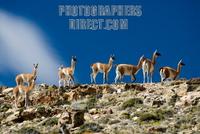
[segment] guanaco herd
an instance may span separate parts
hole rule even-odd
[[[156,62],[156,58],[157,58],[162,55],[156,50],[153,54],[152,59],[145,58],[143,54],[140,58],[137,65],[125,64],[120,64],[116,65],[116,72],[115,83],[118,83],[118,81],[122,81],[123,77],[127,75],[131,77],[131,81],[134,82],[136,79],[135,75],[136,75],[139,70],[142,69],[143,73],[143,83],[147,82],[148,83],[152,83],[152,79]],[[15,98],[15,106],[17,109],[17,102],[19,94],[19,93],[24,92],[25,96],[25,107],[28,107],[29,94],[32,89],[34,89],[37,76],[37,74],[38,64],[33,64],[33,71],[32,73],[22,74],[17,75],[15,80],[17,86],[13,89],[13,93]],[[74,73],[77,61],[76,56],[72,56],[71,61],[71,66],[69,67],[63,67],[63,65],[59,67],[58,71],[59,81],[59,88],[62,86],[69,86],[74,85]],[[91,79],[91,83],[96,83],[96,77],[98,73],[103,73],[103,83],[108,82],[108,75],[113,66],[113,62],[115,61],[115,56],[111,55],[107,64],[99,62],[94,63],[90,66],[92,71],[90,75]],[[178,63],[177,70],[167,66],[163,67],[160,68],[161,83],[162,82],[168,80],[175,80],[180,73],[181,69],[181,67],[185,65],[182,61],[181,59]],[[28,83],[28,86],[25,86],[24,83]]]

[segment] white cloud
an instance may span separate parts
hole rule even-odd
[[[21,17],[13,15],[4,11],[0,10],[0,72],[2,71],[13,70],[16,74],[21,73],[28,72],[26,73],[31,72],[33,67],[33,63],[39,63],[38,81],[40,82],[44,82],[50,84],[57,84],[58,79],[57,72],[60,61],[59,61],[57,56],[54,53],[50,47],[49,43],[47,39],[37,26],[32,23],[29,21]]]

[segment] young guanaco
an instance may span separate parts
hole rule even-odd
[[[29,104],[29,97],[31,90],[33,90],[35,86],[35,84],[36,76],[31,82],[29,86],[19,85],[18,85],[13,89],[13,93],[15,100],[15,107],[17,108],[19,94],[24,92],[24,97],[25,95],[24,99],[25,97],[25,107],[27,108]]]

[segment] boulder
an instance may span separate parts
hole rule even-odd
[[[182,106],[195,105],[199,103],[200,97],[200,92],[188,92],[187,95],[184,96],[180,98],[180,101],[179,101],[174,105],[178,106]]]
[[[95,95],[99,92],[98,91],[96,88],[92,87],[89,87],[85,89],[79,89],[78,92],[79,92],[81,96],[91,95]]]
[[[163,97],[159,95],[153,94],[146,94],[144,97],[144,105],[155,106],[159,107],[165,103],[166,103],[166,99]]]
[[[30,108],[23,110],[20,114],[20,118],[22,118],[22,120],[33,120],[36,116],[36,112],[34,108]]]
[[[7,88],[2,91],[3,94],[7,94],[13,91],[13,88]]]
[[[187,90],[188,92],[193,91],[200,87],[200,78],[193,78],[189,80],[185,83],[189,86],[188,87]]]
[[[58,121],[58,125],[67,124],[71,124],[72,123],[72,119],[71,114],[70,112],[63,112],[60,117]]]
[[[88,113],[93,114],[97,114],[98,112],[99,111],[95,108],[93,108],[89,110]]]
[[[69,101],[78,100],[79,98],[79,93],[75,90],[73,90],[67,93],[65,93],[63,94],[63,98]]]

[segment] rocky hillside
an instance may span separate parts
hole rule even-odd
[[[189,80],[180,80],[166,83],[146,84],[131,84],[91,85],[77,85],[71,88],[68,87],[59,89],[55,86],[49,86],[44,84],[38,85],[30,95],[30,107],[26,109],[24,107],[24,98],[20,96],[18,108],[14,108],[14,99],[12,93],[12,88],[2,87],[0,89],[0,133],[5,134],[11,133],[30,134],[28,133],[35,134],[45,133],[52,134],[61,133],[66,134],[73,133],[82,134],[80,133],[89,134],[111,134],[156,133],[185,133],[189,134],[200,133],[200,78],[197,78]]]

